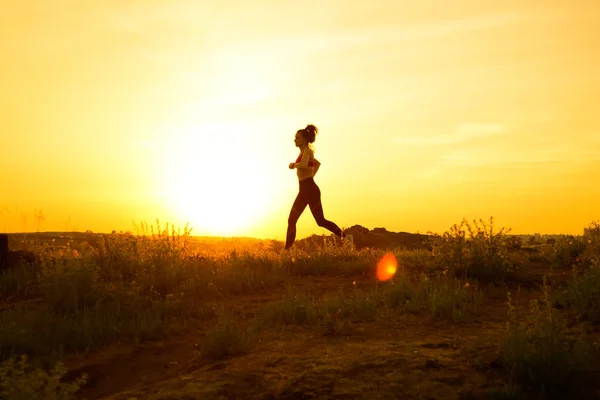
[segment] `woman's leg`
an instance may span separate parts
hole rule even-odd
[[[302,191],[300,191],[295,200],[289,215],[288,221],[288,225],[286,239],[286,243],[285,248],[288,249],[291,247],[295,240],[296,234],[296,223],[306,207],[309,203],[308,196]]]
[[[314,189],[311,192],[309,203],[310,209],[316,221],[319,226],[327,229],[331,232],[338,236],[342,237],[342,230],[333,222],[325,219],[321,199],[321,193],[319,188],[315,185]]]

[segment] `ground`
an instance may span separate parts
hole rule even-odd
[[[115,345],[95,353],[67,358],[67,365],[74,374],[87,373],[90,377],[90,385],[83,395],[88,400],[105,398],[115,400],[147,399],[292,399],[315,398],[350,399],[453,399],[486,398],[491,391],[501,390],[506,382],[505,375],[498,364],[498,345],[506,331],[507,311],[504,297],[486,301],[485,308],[475,322],[464,324],[432,320],[426,316],[408,314],[381,316],[371,321],[352,324],[343,334],[328,335],[314,327],[285,327],[265,330],[260,333],[253,348],[246,354],[215,361],[203,355],[201,350],[206,331],[200,327],[191,327],[183,333],[166,339],[135,345]],[[366,278],[356,283],[357,277],[303,278],[295,284],[298,288],[316,291],[322,296],[338,293],[341,286],[350,291],[356,284],[366,288],[378,284]],[[231,297],[228,306],[237,308],[243,319],[250,320],[262,304],[280,298],[283,288],[263,295]],[[535,289],[515,289],[515,299],[525,302],[539,293]]]
[[[35,328],[57,336],[61,345],[81,337],[91,338],[90,332],[102,332],[109,343],[90,350],[69,351],[59,357],[69,371],[64,381],[70,382],[84,373],[89,378],[76,398],[91,400],[244,399],[535,399],[564,397],[544,397],[521,376],[514,378],[501,352],[510,318],[508,300],[522,312],[535,300],[543,298],[545,288],[557,289],[567,282],[571,269],[554,267],[542,253],[519,249],[509,255],[516,265],[502,280],[487,284],[453,274],[445,267],[447,260],[428,250],[393,250],[400,262],[393,280],[380,283],[375,272],[378,261],[391,250],[359,250],[332,241],[326,248],[286,253],[275,243],[251,244],[255,253],[219,251],[216,258],[181,255],[176,251],[182,237],[161,236],[148,241],[125,234],[113,234],[109,239],[91,237],[85,241],[99,244],[96,250],[88,248],[86,257],[59,250],[64,244],[53,238],[54,254],[66,254],[68,268],[56,267],[54,258],[43,261],[42,274],[32,275],[27,267],[1,276],[7,301],[0,304],[1,322],[14,317],[15,326],[0,326],[0,350],[5,352],[23,348],[49,356],[56,348],[36,341]],[[573,371],[552,363],[572,356],[564,346],[556,345],[546,355],[543,340],[534,345],[543,353],[524,355],[518,362],[549,362],[560,371],[552,375],[543,364],[535,371],[545,385],[561,378],[572,379]],[[147,299],[154,309],[176,304],[164,325],[174,329],[166,334],[137,321],[134,334],[128,331],[127,319],[140,314]],[[50,322],[42,327],[9,312],[28,306],[54,309]],[[600,344],[600,329],[591,318],[588,330],[576,339]],[[576,287],[586,296],[600,299],[594,280]],[[555,302],[572,328],[577,316],[567,303]],[[108,307],[118,318],[100,313],[85,314],[91,305]],[[534,333],[543,338],[556,331],[539,324]],[[462,254],[473,255],[477,245],[492,243],[487,239],[475,243]],[[532,326],[551,314],[541,314],[543,318],[522,320]],[[159,290],[150,292],[140,290],[128,295],[136,286]],[[78,329],[61,329],[67,320]],[[87,297],[88,288],[94,288],[91,304]],[[484,260],[486,269],[497,265]],[[133,270],[137,284],[128,277]],[[519,336],[526,341],[532,338],[523,333]]]

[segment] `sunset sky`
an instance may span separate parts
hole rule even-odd
[[[600,219],[600,4],[597,0],[519,0],[261,1],[229,0],[137,1],[25,0],[5,3],[0,18],[0,232],[35,231],[34,208],[44,212],[41,230],[70,230],[106,232],[132,229],[132,221],[190,223],[196,235],[248,236],[284,240],[288,214],[299,187],[295,173],[286,167],[299,154],[293,143],[295,131],[312,122],[320,129],[314,148],[322,165],[315,179],[321,189],[325,216],[344,228],[356,224],[409,232],[442,232],[465,217],[470,219],[494,216],[498,225],[512,228],[513,233],[580,233],[591,221]],[[298,237],[329,232],[317,226],[307,207],[298,224]]]

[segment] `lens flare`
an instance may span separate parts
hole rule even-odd
[[[377,269],[376,273],[378,281],[386,281],[391,279],[395,274],[397,270],[397,261],[395,257],[392,253],[386,253],[377,264]]]

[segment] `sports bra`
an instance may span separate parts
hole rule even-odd
[[[300,153],[300,154],[296,160],[296,163],[300,163],[302,159],[303,153]],[[314,163],[312,159],[310,159],[308,165],[308,167],[313,167],[314,165]]]

